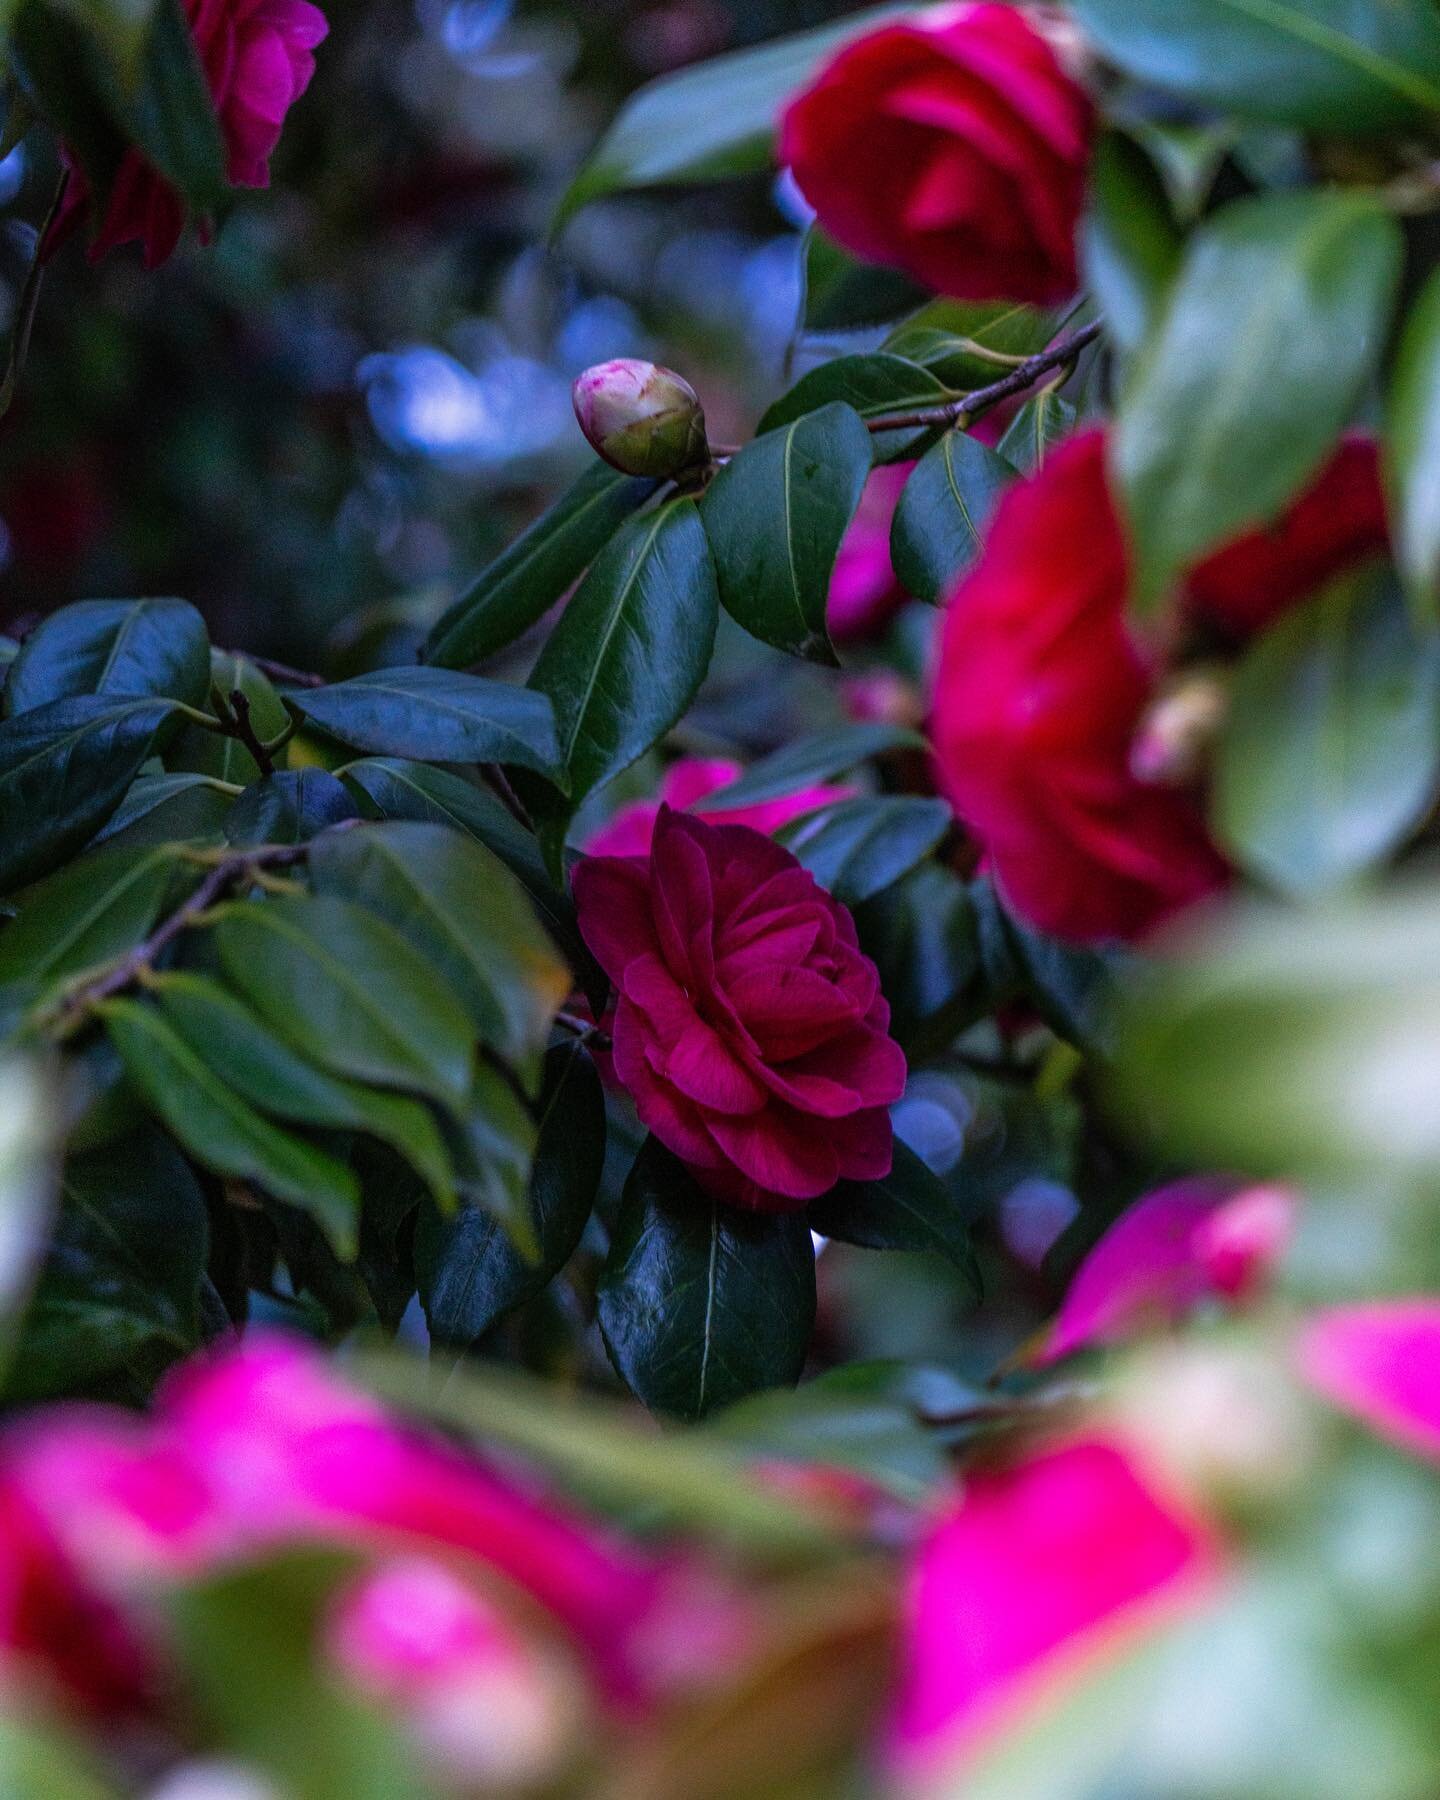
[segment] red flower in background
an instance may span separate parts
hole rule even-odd
[[[614,1030],[614,1067],[649,1131],[689,1165],[705,1189],[734,1204],[762,1211],[796,1211],[844,1178],[878,1179],[891,1169],[892,1129],[887,1108],[905,1088],[905,1058],[887,1034],[889,1015],[874,964],[858,950],[853,919],[786,850],[746,827],[707,824],[662,807],[649,859],[587,856],[573,878],[581,932],[619,991]]]
[[[219,120],[227,155],[227,179],[233,187],[267,187],[269,158],[277,145],[288,110],[302,96],[314,72],[314,51],[329,29],[322,11],[307,0],[184,0],[185,9]],[[171,255],[185,226],[184,199],[137,150],[123,156],[89,252],[92,262],[131,240],[142,244],[145,267],[154,269]],[[70,180],[64,203],[48,234],[43,254],[49,256],[80,223],[92,201],[88,184],[72,153],[65,151]]]
[[[962,4],[877,30],[845,48],[790,105],[781,126],[780,154],[827,233],[860,257],[899,267],[938,292],[972,300],[1009,298],[1049,305],[1070,296],[1077,282],[1074,242],[1094,124],[1094,110],[1086,92],[1066,71],[1035,15],[1007,4]]]
[[[840,642],[871,636],[884,627],[907,598],[892,565],[890,543],[894,513],[914,463],[900,463],[876,468],[868,478],[857,513],[843,540],[831,577],[827,605],[827,626],[832,638]]]

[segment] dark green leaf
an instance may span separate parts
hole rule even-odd
[[[1075,16],[1098,50],[1134,77],[1198,103],[1256,119],[1348,136],[1415,126],[1440,111],[1440,41],[1430,0],[1075,0]]]
[[[22,979],[49,984],[122,954],[144,938],[155,923],[167,897],[177,885],[185,863],[172,847],[111,846],[80,859],[21,896],[20,916],[0,933],[0,985]],[[201,871],[191,864],[193,881],[198,882]]]
[[[183,771],[176,774],[143,775],[134,782],[124,800],[94,840],[98,844],[145,847],[186,842],[196,845],[224,843],[223,823],[235,797],[228,786],[209,776]]]
[[[471,1086],[472,1030],[468,1019],[441,976],[395,929],[363,908],[333,897],[294,897],[228,907],[217,928],[216,941],[227,975],[273,1028],[326,1069],[340,1075],[428,1094],[451,1105],[464,1106]]]
[[[280,771],[249,786],[233,805],[225,823],[225,836],[233,846],[304,843],[337,823],[358,818],[358,810],[349,791],[331,773],[314,767]]]
[[[822,885],[847,907],[871,898],[913,869],[939,842],[951,824],[950,806],[942,800],[907,796],[888,796],[845,801],[801,820],[785,831],[784,842]]]
[[[1077,415],[1073,404],[1061,396],[1058,383],[1053,382],[1034,393],[1021,407],[999,441],[996,454],[1019,473],[1029,475],[1041,467],[1052,449],[1074,429]]]
[[[875,960],[880,971],[882,989],[892,1009],[891,1032],[907,1051],[922,1054],[944,1048],[960,1027],[976,1018],[986,994],[981,975],[979,927],[973,902],[964,882],[937,862],[924,862],[899,882],[856,910],[855,919],[863,950]]]
[[[439,971],[486,1043],[522,1068],[537,1068],[555,1010],[570,989],[570,976],[535,919],[518,879],[474,837],[437,823],[399,821],[320,838],[309,862],[314,889],[354,900],[388,921]]]
[[[1352,877],[1394,848],[1432,805],[1440,766],[1440,645],[1432,634],[1417,635],[1394,579],[1373,571],[1337,583],[1309,604],[1292,609],[1246,654],[1233,685],[1217,769],[1214,815],[1220,839],[1243,866],[1289,893],[1309,894]]]
[[[262,742],[277,737],[289,724],[289,716],[269,679],[248,659],[233,652],[212,649],[210,657],[210,687],[229,710],[232,692],[240,691],[249,703],[251,727]],[[191,725],[181,732],[165,761],[172,770],[201,773],[243,788],[260,778],[260,770],[248,749],[237,739]]]
[[[816,224],[806,234],[804,265],[805,300],[804,321],[807,330],[823,332],[841,331],[882,323],[920,305],[927,297],[924,291],[900,271],[859,261],[844,250]]]
[[[814,1256],[803,1214],[758,1215],[723,1206],[703,1193],[683,1166],[652,1138],[644,1144],[626,1185],[598,1295],[599,1321],[611,1359],[631,1390],[651,1408],[693,1420],[724,1404],[766,1388],[795,1384],[803,1368],[815,1311]]]
[[[807,373],[789,392],[771,406],[760,421],[759,434],[764,435],[835,402],[843,402],[866,419],[940,405],[954,398],[954,392],[929,370],[896,354],[878,352],[836,358]],[[929,435],[928,430],[890,430],[877,435],[873,457],[878,464],[906,459]]]
[[[103,1002],[98,1010],[132,1081],[164,1124],[201,1163],[224,1175],[252,1182],[307,1212],[324,1228],[339,1256],[352,1258],[355,1253],[359,1191],[353,1176],[333,1158],[274,1127],[253,1110],[171,1027],[154,1007],[138,1001],[119,999]]]
[[[29,711],[53,701],[92,693],[124,698],[170,698],[197,707],[204,703],[209,687],[209,644],[204,622],[193,606],[181,599],[99,600],[74,603],[50,615],[25,639],[4,686],[6,716]]]
[[[464,1347],[475,1343],[502,1317],[538,1294],[571,1258],[589,1218],[605,1156],[605,1117],[603,1097],[594,1067],[577,1042],[550,1051],[539,1106],[539,1135],[529,1182],[529,1209],[538,1256],[530,1261],[521,1255],[509,1231],[488,1211],[469,1205],[448,1221],[431,1212],[422,1213],[417,1232],[415,1254],[421,1297],[434,1341]]]
[[[935,1252],[948,1260],[962,1275],[977,1303],[981,1295],[981,1281],[967,1218],[954,1190],[897,1138],[891,1175],[871,1182],[843,1181],[807,1209],[811,1228],[824,1236],[869,1248]]]
[[[957,579],[979,556],[985,528],[1006,485],[1015,478],[1016,471],[1004,458],[962,431],[949,431],[924,455],[907,481],[894,514],[891,536],[891,559],[897,577],[908,593],[931,603],[941,602]]]
[[[0,892],[37,880],[82,847],[117,808],[142,765],[155,751],[174,715],[172,703],[162,700],[122,700],[96,695],[58,701],[0,722]]]
[[[706,799],[706,810],[722,811],[731,806],[750,805],[794,793],[798,789],[829,780],[877,756],[893,750],[924,750],[926,741],[917,733],[897,726],[874,723],[859,723],[835,727],[789,743],[751,765],[740,778]]]
[[[870,433],[851,407],[834,402],[751,442],[720,471],[705,494],[700,512],[713,554],[721,601],[738,623],[765,643],[833,665],[837,660],[828,636],[826,613],[830,580],[840,545],[857,509],[873,462]]]
[[[954,390],[985,387],[1001,377],[1010,365],[996,358],[1024,358],[1044,349],[1054,336],[1061,321],[1055,312],[1008,301],[980,303],[941,298],[931,301],[890,333],[883,346],[884,350],[923,366]]]
[[[1164,185],[1152,161],[1131,137],[1112,130],[1102,137],[1092,162],[1090,208],[1081,234],[1087,288],[1104,318],[1107,339],[1122,352],[1132,353],[1144,342],[1160,312],[1183,253],[1183,242]]]
[[[480,661],[518,638],[561,598],[628,517],[656,491],[656,481],[627,477],[597,460],[573,486],[488,567],[439,620],[426,642],[427,663],[457,669]]]
[[[1008,910],[986,877],[971,884],[983,964],[996,1000],[1019,994],[1031,1002],[1046,1024],[1062,1038],[1083,1048],[1107,1052],[1112,1046],[1114,1012],[1123,980],[1134,959],[1122,946],[1096,947],[1071,945],[1032,929]]]
[[[114,117],[152,165],[161,172],[191,206],[207,214],[227,195],[226,148],[190,25],[181,0],[156,0],[138,84],[126,83],[120,70],[107,69],[102,84]]]
[[[1187,565],[1221,542],[1272,519],[1318,469],[1348,418],[1381,349],[1400,258],[1399,228],[1371,200],[1351,189],[1261,196],[1232,204],[1196,232],[1158,329],[1137,358],[1116,430],[1116,464],[1137,559],[1136,604],[1152,612]]]
[[[695,502],[681,499],[627,525],[597,559],[544,646],[530,679],[537,696],[552,700],[559,734],[560,766],[568,786],[568,803],[550,802],[547,813],[552,833],[593,789],[635,761],[681,718],[708,670],[718,614],[717,580]]]
[[[1406,322],[1397,353],[1390,392],[1386,436],[1387,473],[1396,501],[1396,557],[1418,616],[1430,621],[1440,615],[1440,453],[1440,271],[1427,280]]]
[[[495,1069],[484,1062],[477,1068],[468,1101],[458,1115],[450,1142],[463,1201],[491,1213],[510,1234],[521,1256],[532,1262],[541,1254],[526,1199],[536,1142],[536,1124],[509,1082]]]
[[[544,693],[443,668],[422,666],[377,670],[325,688],[294,690],[287,698],[315,725],[353,748],[390,755],[456,763],[492,761],[518,765],[552,777],[559,761],[553,709]]]

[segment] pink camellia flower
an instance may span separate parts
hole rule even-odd
[[[968,1476],[959,1504],[941,1518],[919,1555],[908,1589],[898,1700],[889,1744],[892,1766],[902,1788],[944,1780],[946,1793],[979,1749],[1088,1667],[1203,1602],[1213,1587],[1220,1559],[1212,1533],[1117,1440],[1092,1436],[1041,1450],[1017,1464]]]
[[[743,775],[743,765],[726,759],[680,758],[667,769],[655,799],[632,802],[618,809],[613,817],[591,834],[583,847],[589,855],[648,857],[657,819],[663,804],[683,812],[707,815],[718,823],[742,825],[769,835],[795,819],[852,796],[855,790],[847,785],[816,784],[770,800],[726,808],[724,790]]]
[[[184,7],[219,120],[227,157],[226,177],[232,187],[268,187],[269,163],[290,108],[306,90],[314,71],[314,51],[329,31],[324,14],[308,0],[184,0]],[[154,269],[172,255],[185,225],[184,199],[138,151],[131,149],[121,160],[89,251],[92,262],[131,240],[142,244],[145,268]],[[76,158],[67,149],[64,159],[71,175],[65,199],[47,237],[42,254],[49,256],[80,222],[92,202],[89,186]]]
[[[888,1034],[889,1013],[874,964],[859,951],[853,919],[786,850],[751,828],[706,823],[662,805],[648,861],[597,855],[583,859],[574,878],[580,930],[619,992],[614,1031],[614,1067],[648,1129],[690,1167],[703,1187],[730,1203],[761,1211],[796,1211],[844,1178],[877,1179],[892,1166],[892,1129],[887,1108],[904,1091],[906,1059]]]
[[[1267,1276],[1293,1235],[1297,1200],[1292,1190],[1278,1185],[1246,1185],[1216,1178],[1195,1178],[1172,1183],[1141,1198],[1110,1227],[1077,1270],[1043,1349],[1032,1361],[1050,1364],[1086,1346],[1120,1343],[1150,1328],[1175,1324],[1209,1300],[1240,1301],[1250,1296]]]
[[[900,463],[875,468],[867,480],[858,510],[841,544],[830,583],[827,605],[827,628],[837,643],[866,638],[882,629],[907,598],[891,562],[890,537],[895,510],[914,463]]]
[[[937,292],[971,300],[1015,299],[1049,305],[1067,298],[1077,286],[1075,239],[1094,127],[1094,108],[1085,90],[1069,75],[1052,43],[1049,14],[987,0],[944,7],[876,30],[844,48],[791,103],[781,125],[780,156],[828,233],[861,258],[900,267]]]
[[[1367,1424],[1382,1436],[1432,1461],[1440,1461],[1440,1298],[1425,1296],[1329,1308],[1313,1315],[1302,1330],[1297,1347],[1298,1366],[1306,1380],[1336,1406]]]

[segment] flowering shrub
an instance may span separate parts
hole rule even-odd
[[[0,640],[0,1790],[155,1800],[811,1796],[1412,1800],[1440,1789],[1440,1593],[1429,1573],[1440,1506],[1436,817],[1440,788],[1440,27],[1430,0],[1088,0],[864,8],[771,42],[781,6],[425,7],[377,26],[296,0],[18,0],[3,30],[17,184],[0,507],[23,593]],[[243,508],[281,581],[242,649],[249,570],[212,550],[214,515]],[[97,447],[76,422],[145,367],[158,423]],[[573,168],[594,62],[654,69]],[[314,445],[371,434],[393,458],[347,490]],[[181,471],[198,503],[140,519],[119,489]],[[428,107],[441,158],[407,171],[399,119]],[[83,315],[105,321],[83,357],[30,349]],[[326,383],[365,387],[364,419]]]

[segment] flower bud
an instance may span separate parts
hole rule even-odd
[[[677,476],[703,462],[709,453],[701,401],[691,386],[671,370],[637,359],[618,359],[593,366],[582,373],[573,385],[574,412],[586,438],[604,460],[626,474],[662,479]]]

